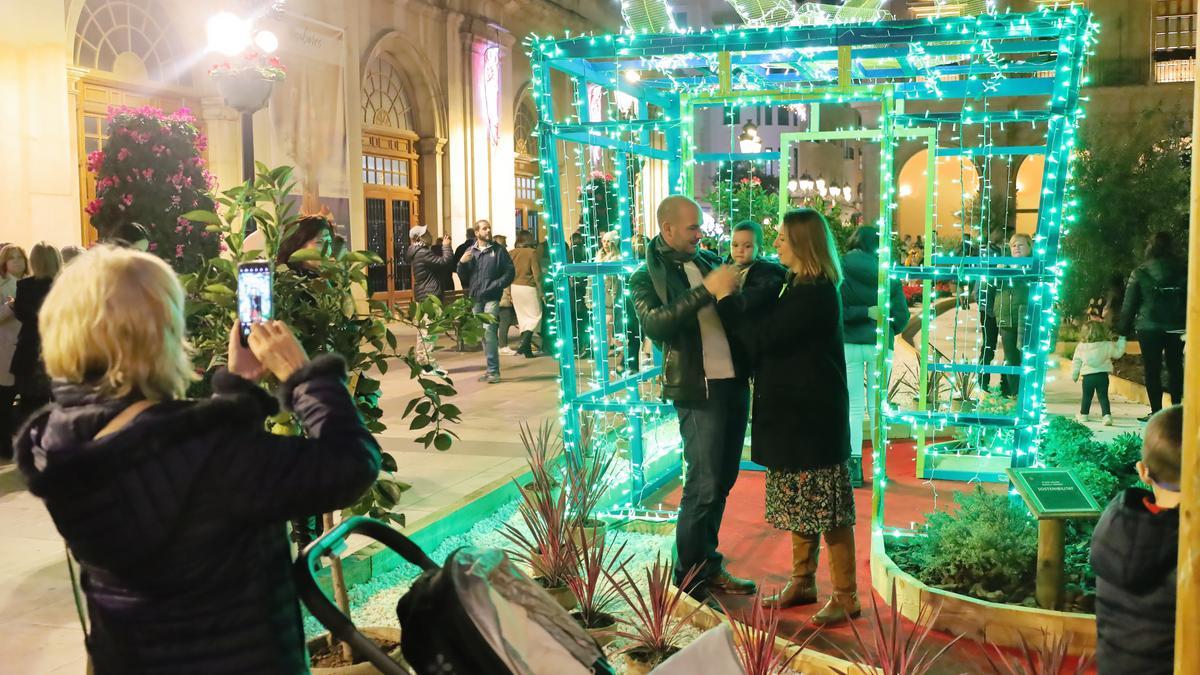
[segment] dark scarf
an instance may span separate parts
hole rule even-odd
[[[657,235],[654,240],[654,249],[664,260],[682,264],[690,262],[694,262],[698,255],[698,251],[691,253],[682,253],[674,249],[667,244],[661,235]]]

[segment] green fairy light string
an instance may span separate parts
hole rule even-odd
[[[894,405],[886,397],[894,368],[891,331],[881,320],[870,391],[877,417],[873,432],[876,528],[882,521],[887,425],[910,425],[922,446],[953,429],[966,429],[970,438],[987,438],[987,454],[1007,456],[1013,465],[1035,465],[1037,436],[1046,423],[1044,379],[1057,318],[1055,304],[1066,263],[1058,258],[1061,240],[1075,218],[1077,202],[1070,189],[1083,68],[1098,29],[1089,12],[1076,6],[1019,14],[933,17],[907,21],[869,20],[838,24],[743,26],[697,29],[674,26],[665,2],[622,3],[640,16],[640,28],[623,34],[531,39],[528,44],[533,70],[533,99],[536,106],[542,216],[549,236],[550,260],[546,284],[554,305],[554,338],[560,358],[561,418],[567,450],[579,452],[584,432],[620,449],[624,461],[607,506],[626,515],[638,513],[644,497],[680,474],[679,442],[670,405],[658,399],[661,358],[641,359],[641,337],[628,306],[627,278],[640,266],[634,233],[655,236],[654,203],[669,193],[697,194],[696,167],[712,163],[720,176],[737,162],[788,164],[786,148],[742,153],[731,128],[728,149],[701,148],[696,131],[699,110],[807,104],[819,133],[853,133],[879,145],[879,225],[882,241],[890,243],[899,196],[894,159],[902,142],[924,143],[928,150],[926,204],[937,203],[937,158],[977,165],[978,201],[959,206],[953,232],[967,233],[978,252],[938,250],[933,215],[925,216],[927,248],[923,264],[907,268],[881,254],[879,278],[921,284],[924,298],[919,315],[923,339],[917,357],[919,404],[915,410]],[[959,362],[970,345],[954,346],[946,360],[935,359],[927,345],[934,321],[930,295],[939,281],[967,285],[1029,283],[1021,366]],[[1044,166],[1033,255],[1021,259],[984,252],[988,228],[1009,213],[995,210],[996,170],[1005,163],[1010,186],[1014,157],[1043,156]],[[945,409],[927,400],[931,381],[984,375],[1021,375],[1016,399],[983,410]],[[612,174],[619,215],[610,227],[620,246],[616,257],[596,259],[602,244],[576,194],[594,170]],[[880,123],[870,128],[822,129],[820,107],[867,103],[881,107]],[[586,256],[571,255],[571,232],[584,232]],[[880,283],[880,316],[888,317],[887,283]],[[582,286],[591,302],[585,318],[577,300]],[[669,510],[650,509],[645,517],[669,518]]]

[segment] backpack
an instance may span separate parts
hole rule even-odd
[[[354,516],[307,547],[294,566],[298,594],[310,611],[337,639],[346,641],[386,675],[408,672],[358,632],[350,621],[320,590],[312,573],[323,554],[340,549],[349,533],[361,533],[381,542],[423,571],[397,605],[397,615],[401,628],[401,648],[405,661],[420,675],[615,675],[598,643],[539,585],[522,572],[502,550],[464,547],[452,552],[440,568],[411,540],[380,521]]]

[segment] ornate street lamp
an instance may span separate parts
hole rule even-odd
[[[755,154],[762,151],[762,144],[761,139],[758,135],[756,125],[751,122],[747,122],[743,128],[742,133],[739,137],[739,147],[742,153]]]
[[[210,71],[219,92],[227,105],[241,113],[242,149],[242,166],[243,180],[253,180],[255,173],[253,124],[253,114],[265,106],[270,96],[274,83],[283,79],[286,71],[277,58],[271,55],[278,47],[278,38],[270,31],[253,32],[251,22],[228,12],[220,12],[209,19],[206,28],[209,51],[220,53],[231,59],[213,66]]]

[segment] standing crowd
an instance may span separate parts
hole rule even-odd
[[[345,387],[346,365],[336,356],[309,358],[289,327],[278,322],[255,324],[244,347],[235,324],[230,332],[226,367],[214,376],[212,398],[189,401],[185,391],[196,376],[186,348],[183,289],[170,267],[145,251],[146,231],[136,228],[64,265],[63,256],[49,245],[0,247],[0,451],[13,454],[33,493],[42,499],[82,570],[81,583],[91,627],[86,644],[96,672],[306,672],[303,632],[283,523],[351,505],[375,482],[382,457]],[[662,392],[676,410],[687,468],[675,535],[675,581],[697,600],[717,609],[716,595],[758,593],[756,582],[733,575],[719,549],[719,533],[729,494],[737,478],[748,423],[753,460],[767,468],[764,520],[789,535],[793,560],[786,585],[763,602],[779,609],[824,602],[811,620],[818,625],[838,625],[861,615],[852,458],[863,453],[862,413],[869,403],[864,386],[878,325],[899,333],[909,320],[901,288],[878,289],[879,232],[860,226],[845,256],[839,256],[829,224],[817,210],[798,209],[785,214],[775,243],[780,263],[764,259],[762,229],[750,220],[734,226],[729,261],[701,247],[701,208],[688,197],[671,196],[656,209],[659,234],[634,248],[645,263],[607,300],[609,335],[638,357],[643,333],[662,351]],[[1123,295],[1118,333],[1136,330],[1144,349],[1153,410],[1137,470],[1149,490],[1127,490],[1109,505],[1096,530],[1091,552],[1098,579],[1097,619],[1101,673],[1159,672],[1172,651],[1182,423],[1179,372],[1183,269],[1168,240],[1156,236]],[[521,336],[513,355],[534,356],[534,337],[543,330],[542,273],[547,262],[528,232],[520,232],[511,251],[487,221],[477,221],[468,240],[455,249],[447,236],[435,245],[426,228],[413,228],[408,256],[414,274],[414,299],[447,298],[456,272],[476,312],[491,315],[484,338],[485,382],[498,383],[511,325]],[[981,288],[986,345],[1001,340],[1009,364],[1018,365],[1028,287]],[[1094,328],[1076,356],[1076,372],[1107,415],[1107,371],[1125,343]],[[331,232],[325,219],[306,219],[285,247],[326,247]],[[295,413],[306,433],[295,437],[268,434],[264,422],[282,408]],[[1163,410],[1148,372],[1165,358],[1174,406]],[[587,299],[611,292],[571,281],[575,321],[595,308]],[[618,237],[602,233],[596,263],[620,260]],[[1013,258],[1029,256],[1033,241],[1017,234],[1007,242]],[[822,594],[815,576],[821,557],[826,557],[832,587]],[[282,383],[275,399],[256,384],[268,373]],[[422,333],[416,350],[428,363],[436,346]],[[572,260],[585,260],[581,240],[572,239]],[[1017,391],[1019,377],[1005,375],[1004,391]],[[1002,233],[988,242],[1001,251]]]

